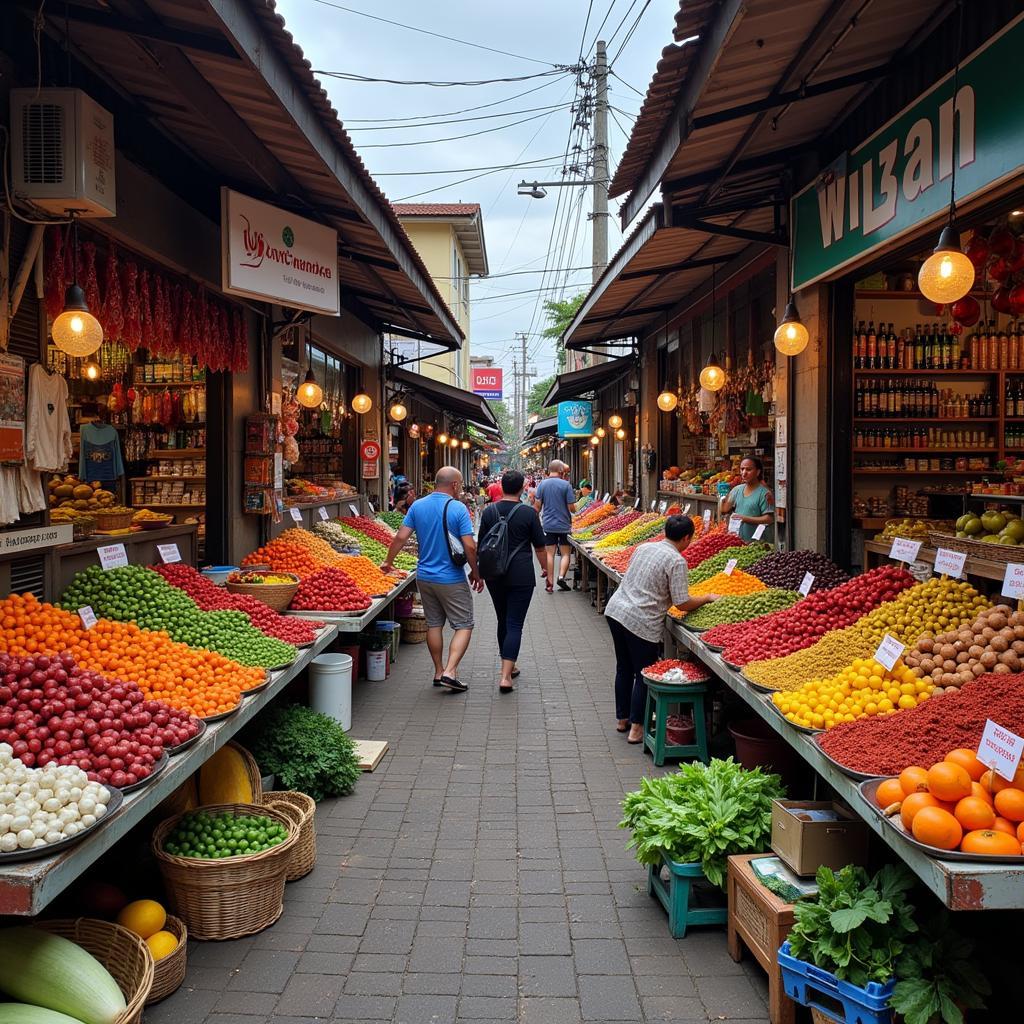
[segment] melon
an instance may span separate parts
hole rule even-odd
[[[80,484],[73,488],[73,494],[76,499],[83,500],[88,500],[93,497],[93,488],[86,484]]]

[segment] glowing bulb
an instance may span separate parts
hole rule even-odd
[[[51,336],[56,347],[71,356],[84,357],[91,355],[99,348],[103,340],[103,330],[98,320],[89,312],[83,290],[76,284],[72,284],[66,291],[64,309],[54,321],[51,330]]]
[[[617,414],[612,414],[608,420],[609,427],[616,430],[622,427],[623,423],[622,417]]]
[[[616,432],[616,437],[620,442],[626,438],[626,430],[620,427]]]
[[[725,372],[717,363],[714,353],[712,353],[707,363],[700,373],[699,380],[701,386],[705,389],[712,392],[720,390],[724,385],[726,381],[726,376]]]
[[[595,447],[600,444],[600,438],[597,435],[591,436],[589,440],[591,445]]]
[[[918,277],[918,285],[923,295],[932,302],[944,304],[957,301],[969,292],[975,281],[975,266],[961,250],[959,233],[948,224],[941,232],[937,247],[921,266]]]
[[[801,322],[794,301],[789,301],[786,307],[783,319],[777,328],[774,335],[774,344],[781,353],[788,356],[795,356],[805,349],[809,341],[809,334],[806,328]]]
[[[304,383],[297,389],[296,400],[303,407],[312,409],[321,406],[323,399],[323,390],[317,383],[311,366],[307,371]]]
[[[673,411],[676,407],[678,403],[678,398],[675,393],[668,391],[664,391],[657,397],[657,404],[660,410],[667,413]]]
[[[395,401],[390,408],[389,413],[392,419],[399,422],[405,419],[408,413],[406,406],[400,401]]]
[[[352,409],[357,413],[361,415],[370,411],[372,407],[372,399],[364,393],[361,392],[352,398]]]
[[[81,334],[84,329],[85,323],[82,317],[76,314],[71,317],[69,321],[69,326],[72,331],[77,334]]]
[[[454,450],[459,447],[459,442],[458,438],[452,437],[449,441],[449,447]]]
[[[409,437],[416,438],[420,436],[420,426],[415,418],[410,423],[408,427]]]
[[[98,363],[91,359],[82,366],[81,372],[84,379],[91,381],[95,381],[99,379],[101,375],[101,369]]]
[[[464,440],[460,443],[463,450],[467,450],[472,446],[468,440]]]
[[[446,445],[448,441],[448,435],[443,432],[438,436],[438,443],[441,445]]]
[[[595,432],[598,437],[602,439],[606,436],[606,430],[602,427],[598,427]]]

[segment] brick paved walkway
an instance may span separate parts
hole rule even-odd
[[[405,646],[388,682],[357,684],[353,736],[389,739],[391,749],[374,775],[363,775],[353,796],[323,804],[318,811],[319,862],[312,874],[287,888],[285,914],[273,928],[245,940],[192,945],[186,986],[145,1014],[146,1024],[308,1024],[313,1021],[460,1024],[517,1021],[527,1024],[574,1024],[600,1021],[767,1022],[766,983],[756,963],[735,964],[727,955],[724,928],[697,929],[682,941],[669,938],[665,913],[646,893],[644,872],[625,848],[626,834],[617,828],[620,799],[650,767],[650,760],[615,731],[610,686],[612,652],[606,626],[581,595],[546,596],[539,587],[528,622],[516,695],[502,698],[496,693],[494,619],[487,595],[477,598],[478,630],[461,674],[472,686],[465,696],[434,689],[426,646]]]

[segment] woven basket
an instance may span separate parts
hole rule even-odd
[[[40,921],[35,926],[76,943],[97,959],[115,979],[127,1003],[126,1009],[116,1018],[116,1024],[140,1024],[144,1005],[154,983],[154,961],[145,940],[117,924],[89,918]]]
[[[941,547],[964,553],[971,557],[998,563],[1008,564],[1020,559],[1020,548],[1016,545],[1005,545],[994,543],[987,543],[954,536],[949,534],[929,532],[928,537],[929,545],[933,547]]]
[[[306,794],[292,791],[266,793],[263,805],[277,808],[292,816],[299,830],[299,839],[292,852],[285,880],[289,882],[302,878],[312,870],[316,861],[316,854],[315,801]]]
[[[181,814],[166,820],[156,828],[151,843],[151,848],[159,867],[172,908],[183,921],[194,938],[205,940],[233,939],[261,931],[275,922],[283,911],[285,877],[293,849],[299,839],[299,831],[288,814],[273,806],[244,804],[219,804],[199,808],[209,813],[262,814],[284,825],[289,834],[283,842],[262,852],[217,860],[174,856],[163,851],[164,840],[177,824]]]
[[[93,513],[98,529],[107,532],[131,527],[135,513],[133,509],[123,513],[115,513],[97,510]]]
[[[180,987],[185,977],[187,962],[187,946],[188,932],[184,923],[178,918],[168,914],[164,928],[178,938],[178,947],[171,954],[154,963],[154,979],[152,989],[146,1001],[147,1006],[156,1003],[169,996]]]
[[[424,642],[426,639],[427,628],[425,618],[421,615],[398,619],[401,629],[401,640],[403,643],[416,644]]]
[[[813,1024],[842,1024],[821,1011],[814,1007],[810,1007]]]
[[[261,601],[273,610],[281,612],[287,609],[299,586],[299,578],[293,574],[279,574],[293,576],[294,582],[286,584],[247,584],[234,582],[229,579],[224,585],[229,593],[252,596]]]

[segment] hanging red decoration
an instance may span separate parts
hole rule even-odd
[[[104,301],[101,319],[105,338],[112,342],[121,340],[124,325],[123,298],[119,272],[116,247],[112,244],[108,251],[105,269],[104,292]]]
[[[63,310],[66,287],[65,276],[65,239],[61,227],[53,227],[47,234],[50,250],[47,261],[47,272],[45,282],[45,306],[48,317],[53,321]]]
[[[237,308],[232,311],[232,368],[237,372],[248,370],[248,345],[244,314]]]
[[[1011,289],[1009,293],[1010,311],[1012,315],[1019,317],[1024,315],[1024,283],[1018,283]]]
[[[977,300],[969,294],[951,305],[951,313],[956,322],[969,327],[976,324],[981,314],[981,307]]]
[[[196,337],[197,331],[193,296],[187,288],[175,289],[180,292],[180,307],[181,311],[178,323],[177,347],[180,352],[192,355],[197,355],[201,354],[196,344]]]
[[[221,360],[226,369],[233,371],[235,368],[233,359],[229,312],[226,306],[218,303],[218,326]]]
[[[1015,239],[1011,232],[1004,227],[1001,227],[994,230],[989,237],[989,244],[993,253],[999,256],[1008,256],[1013,252],[1015,244]]]
[[[182,333],[183,329],[182,323],[185,315],[184,306],[184,290],[180,284],[167,281],[165,287],[167,296],[169,316],[165,345],[167,352],[175,349],[177,340]]]
[[[133,261],[129,261],[124,264],[122,275],[123,279],[124,309],[124,324],[122,335],[125,345],[132,351],[136,350],[141,344],[141,335],[140,312],[138,294],[138,265]]]
[[[90,311],[100,311],[103,306],[98,279],[95,243],[85,242],[81,247],[81,274],[80,283],[83,288],[87,304]]]
[[[998,283],[1003,284],[1008,280],[1012,272],[1010,260],[1004,257],[1000,257],[993,262],[989,268],[989,276]]]
[[[1006,287],[1000,287],[993,292],[990,302],[993,309],[1004,314],[1010,314],[1012,307],[1010,297],[1010,289]]]
[[[149,269],[143,268],[140,272],[138,286],[140,331],[143,345],[148,347],[152,340],[153,328],[153,322],[152,299],[150,285],[151,281]]]
[[[987,240],[979,235],[975,234],[967,245],[965,253],[975,267],[976,271],[981,269],[986,262],[991,252],[989,244]]]

